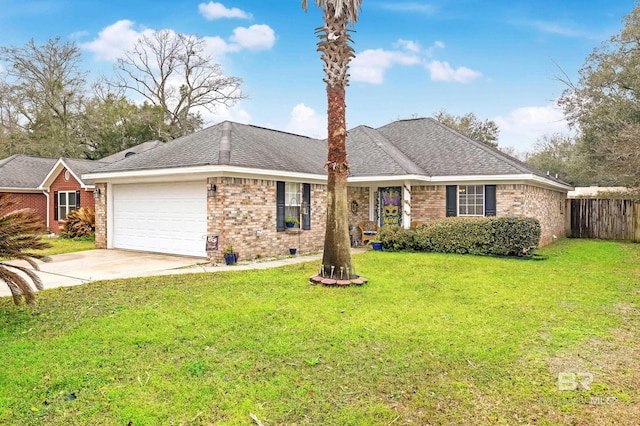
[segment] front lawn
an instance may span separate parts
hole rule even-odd
[[[264,424],[388,425],[417,424],[634,424],[640,416],[640,317],[638,313],[640,274],[640,245],[568,239],[539,251],[549,258],[538,261],[440,254],[368,252],[355,257],[356,268],[371,281],[363,287],[343,289],[308,285],[305,280],[318,269],[314,262],[273,270],[168,276],[112,281],[40,292],[38,310],[14,307],[10,297],[0,299],[0,424],[57,425],[255,424],[251,412]],[[565,373],[561,385],[571,388],[579,382],[590,389],[558,390],[558,373]]]
[[[53,247],[37,252],[40,254],[46,256],[90,250],[95,249],[95,242],[93,238],[68,238],[54,237],[50,238],[45,236],[42,240],[51,244]]]

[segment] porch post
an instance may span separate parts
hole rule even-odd
[[[402,208],[403,215],[403,226],[405,229],[409,229],[411,225],[411,183],[408,181],[403,181],[403,210]]]

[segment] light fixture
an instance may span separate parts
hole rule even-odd
[[[214,197],[217,190],[217,186],[214,184],[210,184],[207,191],[208,195],[209,198]]]
[[[100,197],[101,193],[101,189],[98,187],[96,188],[95,188],[93,193],[94,199],[96,199]]]

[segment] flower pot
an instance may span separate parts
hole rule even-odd
[[[295,248],[289,248],[289,251],[291,255],[295,255],[297,251],[297,249]]]
[[[382,249],[382,242],[371,242],[371,243],[373,250],[381,251]]]
[[[295,222],[285,222],[286,227],[289,228],[293,228],[295,226]]]
[[[237,263],[238,256],[237,253],[226,253],[225,255],[224,253],[224,258],[227,265],[231,265]]]

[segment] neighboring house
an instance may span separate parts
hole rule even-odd
[[[93,181],[100,194],[96,199],[96,245],[105,248],[117,248],[207,257],[220,262],[224,247],[232,245],[242,259],[286,254],[291,246],[302,252],[319,250],[323,247],[327,190],[325,164],[327,156],[326,141],[227,121],[97,169],[82,177]],[[349,221],[354,229],[359,221],[374,220],[381,225],[397,224],[405,227],[450,216],[510,216],[539,218],[542,228],[541,244],[545,245],[565,235],[565,201],[570,185],[528,167],[523,163],[491,147],[469,139],[432,119],[399,120],[377,129],[361,126],[350,130],[347,141],[348,159],[351,165],[349,181]],[[300,228],[287,229],[284,222],[287,215],[299,219]]]
[[[54,233],[59,233],[68,213],[81,207],[95,208],[94,195],[94,185],[92,179],[83,179],[82,175],[94,169],[125,158],[127,156],[152,149],[162,143],[158,141],[150,141],[117,153],[98,161],[66,158],[56,158],[21,155],[16,155],[0,160],[0,192],[13,194],[11,198],[16,204],[14,210],[24,208],[30,208],[35,210],[48,230]]]
[[[48,230],[58,234],[68,213],[81,207],[87,207],[94,208],[94,186],[91,180],[81,178],[82,174],[103,164],[108,164],[89,160],[40,157],[21,155],[14,155],[0,161],[0,192],[12,194],[11,198],[16,204],[14,209],[31,208],[35,210]]]

